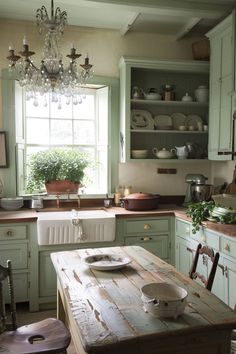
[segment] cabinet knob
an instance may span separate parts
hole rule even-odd
[[[145,224],[143,228],[145,229],[143,230],[147,230],[151,229],[151,225],[149,224]]]
[[[10,237],[13,236],[13,231],[9,230],[6,232],[6,235]]]
[[[230,245],[228,244],[226,244],[224,248],[226,250],[224,251],[230,252]]]
[[[140,238],[142,239],[140,240],[144,241],[148,241],[152,240],[152,237],[146,236]]]

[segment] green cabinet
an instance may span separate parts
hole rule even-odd
[[[13,275],[16,302],[28,301],[30,311],[38,311],[38,262],[37,244],[36,223],[25,223],[8,224],[0,224],[0,257],[2,265],[6,265],[8,259],[12,261]],[[5,298],[7,302],[9,298],[7,292],[7,286],[5,286]]]
[[[236,240],[230,237],[228,237],[218,232],[213,231],[203,227],[195,234],[192,233],[191,227],[191,223],[177,218],[176,221],[175,247],[176,253],[176,261],[175,265],[178,270],[187,275],[188,275],[198,243],[212,247],[215,252],[219,252],[220,256],[218,265],[212,289],[212,293],[213,293],[232,308],[234,308],[236,301]],[[208,276],[211,264],[208,264],[207,259],[200,256],[198,263],[199,271],[202,274],[207,278]]]
[[[182,101],[182,97],[188,92],[195,99],[195,90],[201,85],[209,86],[209,63],[205,62],[185,60],[152,60],[143,58],[121,57],[120,62],[120,113],[121,117],[120,122],[120,158],[122,162],[138,162],[156,159],[152,151],[155,146],[159,151],[164,147],[169,150],[177,146],[182,146],[188,141],[194,141],[198,143],[206,150],[208,142],[208,132],[202,130],[198,130],[197,121],[193,122],[189,115],[198,115],[203,124],[208,124],[208,102],[188,102]],[[162,100],[153,100],[141,98],[136,98],[132,96],[133,87],[137,87],[147,92],[151,88],[156,88],[161,94],[162,86],[169,82],[175,86],[175,100],[168,101]],[[132,150],[147,150],[147,156],[143,159],[135,159],[132,155]],[[159,127],[160,115],[165,115],[168,121],[164,122]],[[159,162],[169,162],[178,161],[175,159],[159,159]],[[190,120],[194,126],[195,130],[188,130]],[[179,126],[187,124],[184,131],[179,130]],[[135,124],[136,119],[142,122]],[[196,162],[196,158],[191,161]],[[188,163],[192,159],[188,159]]]
[[[235,81],[235,32],[236,28],[235,19],[235,11],[220,23],[213,29],[207,35],[210,40],[211,55],[210,58],[210,87],[209,110],[209,134],[208,157],[212,160],[231,160],[233,133],[233,113],[236,108]]]
[[[118,238],[123,239],[124,245],[138,245],[146,249],[164,260],[169,262],[173,262],[173,253],[171,249],[172,227],[173,222],[174,222],[172,217],[160,217],[153,216],[149,217],[136,217],[120,219],[117,220],[118,228]]]

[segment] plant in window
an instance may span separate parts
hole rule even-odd
[[[39,152],[33,155],[32,156],[29,163],[29,168],[27,188],[30,192],[43,189],[45,185],[48,193],[49,194],[77,193],[79,186],[82,182],[85,176],[85,170],[89,163],[88,157],[85,153],[78,150],[55,148]]]

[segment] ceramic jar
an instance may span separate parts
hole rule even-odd
[[[182,97],[182,101],[185,102],[192,102],[193,100],[191,96],[186,92],[186,94]]]
[[[202,85],[200,85],[195,91],[195,97],[197,102],[202,102],[200,103],[208,102],[209,98],[209,90],[206,86]]]

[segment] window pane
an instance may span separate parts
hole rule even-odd
[[[73,113],[74,119],[94,119],[95,113],[95,99],[94,95],[86,95],[86,98],[83,99],[81,104],[75,105],[77,106],[73,106]]]
[[[67,99],[64,95],[59,98],[59,102],[51,102],[51,117],[54,118],[60,118],[67,119],[65,118],[71,119],[72,117],[72,103],[67,104]]]
[[[26,134],[27,144],[40,144],[44,145],[49,143],[49,120],[46,119],[28,118],[26,120]]]
[[[78,145],[78,144],[83,145],[90,145],[95,143],[95,131],[94,122],[92,121],[74,121],[74,143]]]
[[[71,145],[72,143],[72,122],[71,120],[65,121],[67,120],[59,120],[53,119],[51,122],[51,144],[65,145],[67,144]]]
[[[49,117],[49,104],[48,95],[46,95],[46,99],[44,96],[38,95],[38,106],[35,106],[34,104],[34,100],[32,99],[28,100],[30,101],[25,101],[26,112],[26,116],[29,117]]]

